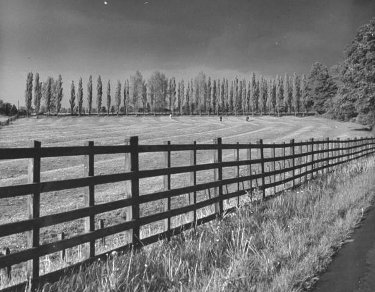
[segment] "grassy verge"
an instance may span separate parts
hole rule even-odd
[[[44,287],[42,291],[208,291],[299,291],[308,289],[316,279],[315,275],[326,268],[334,252],[339,248],[362,217],[365,209],[372,204],[374,196],[373,178],[375,173],[375,162],[374,158],[350,164],[332,174],[318,180],[301,190],[285,194],[267,202],[255,205],[248,204],[240,208],[237,213],[225,216],[222,220],[213,222],[174,238],[169,242],[161,242],[134,253],[122,255],[114,254],[105,262],[98,262],[74,275],[68,275],[56,283]]]

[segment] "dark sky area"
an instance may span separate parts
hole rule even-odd
[[[109,78],[113,83],[118,79],[122,81],[139,69],[146,78],[153,70],[162,70],[167,76],[190,77],[202,70],[213,76],[245,76],[251,72],[271,76],[278,74],[308,73],[312,63],[318,60],[331,67],[342,59],[345,46],[352,40],[358,27],[367,22],[375,15],[375,0],[141,0],[107,0],[107,4],[100,0],[0,0],[0,98],[16,103],[24,104],[25,79],[28,71],[39,72],[43,81],[48,76],[63,75],[65,103],[68,99],[70,83],[82,76],[85,84],[91,73],[95,80],[100,73],[105,81]]]

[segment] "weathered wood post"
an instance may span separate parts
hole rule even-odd
[[[99,219],[98,224],[98,229],[104,229],[104,219]],[[104,237],[101,238],[101,243],[103,247],[106,245],[106,238]]]
[[[310,161],[311,163],[311,172],[310,179],[313,179],[314,177],[314,148],[315,150],[314,143],[314,138],[312,138],[310,139],[311,147],[310,145],[311,155],[311,159],[310,157],[311,161]]]
[[[291,162],[292,160],[292,188],[296,187],[295,186],[295,157],[294,159],[295,151],[295,141],[296,140],[292,139],[290,141],[290,154],[292,157]]]
[[[219,201],[215,204],[215,212],[217,216],[221,216],[223,212],[223,202],[222,198],[223,190],[223,186],[221,185],[218,187],[214,187],[215,197],[219,197]],[[222,161],[222,148],[221,146],[222,142],[222,138],[218,138],[214,139],[213,143],[217,145],[217,147],[216,152],[214,149],[214,158],[213,156],[214,163],[221,163]],[[222,181],[222,167],[220,164],[220,166],[214,169],[214,181]]]
[[[239,142],[237,142],[237,146],[235,150],[234,148],[234,161],[239,162]],[[238,180],[239,177],[240,172],[240,168],[238,164],[237,165],[235,168],[235,176]],[[238,181],[237,184],[237,191],[241,190],[240,189],[240,182]],[[239,206],[239,203],[240,197],[238,194],[237,199],[237,206]]]
[[[88,141],[83,144],[88,147],[88,155],[84,155],[84,176],[94,176],[94,141]],[[85,206],[89,207],[93,207],[95,204],[94,185],[91,183],[85,191],[84,202]],[[84,253],[84,258],[95,257],[95,239],[85,244]],[[85,232],[91,232],[95,231],[94,215],[90,215],[84,219],[84,228]]]
[[[259,145],[260,154],[261,164],[261,175],[262,181],[262,196],[263,200],[264,200],[266,196],[265,181],[265,171],[264,158],[264,154],[263,139],[260,139],[258,143]]]
[[[125,173],[130,173],[131,171],[131,152],[129,151],[125,152],[124,159],[124,167]],[[126,180],[125,183],[125,198],[131,198],[132,196],[132,185],[131,180]],[[132,220],[133,216],[132,206],[129,206],[124,208],[125,221],[129,221]],[[133,237],[133,229],[132,229],[125,231],[126,237],[126,242],[128,243],[132,243]],[[127,146],[130,146],[130,139],[125,139],[125,143],[123,143]]]
[[[247,172],[250,177],[252,175],[252,171],[251,156],[251,142],[248,142],[249,146],[246,150],[246,157],[248,161],[249,159],[249,162],[247,166]],[[252,194],[252,179],[249,179],[249,183],[248,181],[250,193]]]
[[[140,237],[140,233],[139,220],[140,216],[139,203],[139,178],[138,174],[139,170],[139,157],[138,140],[138,136],[133,136],[130,138],[131,156],[131,171],[134,175],[131,181],[131,192],[134,202],[132,206],[132,210],[133,220],[135,221],[135,225],[133,229],[133,235],[132,242],[133,246],[137,248],[141,246]]]
[[[164,168],[170,169],[171,165],[171,152],[169,148],[168,150],[164,152]],[[171,176],[172,175],[168,174],[163,176],[163,188],[166,192],[167,191],[171,189]],[[169,242],[171,236],[169,233],[171,226],[171,218],[169,215],[168,218],[164,219],[164,231],[167,231],[167,238]],[[164,212],[168,212],[171,208],[171,198],[169,197],[165,199],[163,201],[164,208]],[[163,142],[165,145],[170,146],[172,142],[168,141]]]
[[[272,165],[272,171],[275,172],[276,170],[276,150],[275,143],[273,143],[273,146],[271,150],[271,156],[273,160]],[[273,179],[273,183],[277,182],[276,181],[276,175],[274,172]],[[276,194],[276,185],[275,183],[274,190],[274,194]]]
[[[11,279],[11,270],[12,266],[11,265],[4,268],[5,272],[5,276],[7,277],[7,281],[10,281]],[[2,256],[5,256],[10,255],[10,249],[8,247],[4,247],[0,253],[0,260]],[[1,273],[1,268],[0,271]]]
[[[326,172],[327,174],[330,170],[330,156],[331,142],[328,136],[326,139],[326,149],[327,153],[326,158],[327,159],[326,164],[326,170],[327,168]]]
[[[65,261],[66,255],[66,250],[64,249],[62,249],[59,254],[60,254],[60,261],[63,262]],[[62,232],[58,234],[58,240],[61,241],[65,239],[65,234],[66,233]]]
[[[34,141],[34,157],[29,159],[28,170],[28,183],[40,183],[41,161],[41,142],[37,141]],[[38,188],[34,193],[29,196],[27,201],[28,217],[30,219],[35,219],[40,217],[40,193]],[[39,277],[39,257],[37,256],[28,262],[27,272],[28,278],[31,278],[31,289],[33,289],[35,284],[35,280]],[[27,237],[28,247],[32,247],[35,248],[39,247],[40,235],[40,228],[34,225],[33,229],[27,232]]]
[[[193,150],[190,151],[190,165],[195,166],[196,166],[197,162],[197,156],[196,145],[196,141],[193,141]],[[196,176],[196,172],[195,170],[192,172],[190,172],[190,185],[193,185],[195,188],[197,181]],[[191,204],[195,205],[196,203],[196,191],[193,191],[195,192],[189,194],[189,204]],[[194,225],[195,227],[196,225],[197,217],[196,210],[195,208],[194,211],[192,213],[192,221]]]

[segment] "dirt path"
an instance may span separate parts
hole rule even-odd
[[[312,292],[325,292],[366,291],[375,291],[375,206],[372,206],[368,212],[367,216],[358,229],[356,229],[346,245],[345,244],[335,257],[325,273],[320,278]]]

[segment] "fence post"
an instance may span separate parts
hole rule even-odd
[[[137,248],[141,246],[140,238],[139,217],[140,219],[139,204],[139,179],[138,175],[139,169],[139,157],[138,140],[138,136],[132,136],[130,139],[131,155],[130,159],[131,163],[131,171],[134,175],[131,181],[131,194],[133,199],[132,210],[132,218],[135,222],[135,225],[133,229],[132,236],[132,242],[133,246]]]
[[[64,249],[60,251],[60,261],[63,262],[65,261],[66,255],[66,250]],[[58,240],[61,241],[65,239],[65,235],[64,232],[60,232],[62,233],[58,234]]]
[[[125,152],[124,161],[124,165],[125,173],[127,173],[131,172],[131,152],[129,151],[130,152]],[[128,181],[125,181],[125,198],[131,198],[132,196],[132,184],[130,180],[126,180]],[[129,221],[132,220],[133,216],[132,210],[132,206],[129,206],[124,208],[125,221]],[[126,239],[127,243],[132,243],[133,238],[132,233],[133,235],[133,230],[131,229],[126,231],[127,237]],[[130,146],[130,139],[125,139],[124,144],[128,146]]]
[[[313,179],[314,177],[314,138],[312,138],[310,139],[311,147],[310,145],[311,155],[311,172],[310,179]]]
[[[216,203],[215,204],[215,213],[219,216],[221,216],[223,212],[223,201],[222,199],[223,187],[221,184],[220,186],[215,188],[215,197],[219,197],[220,198],[218,202]],[[222,142],[222,138],[217,138],[213,140],[214,144],[218,145],[218,147],[216,151],[214,149],[214,163],[221,163],[222,161],[222,148],[221,146]],[[222,167],[220,164],[220,166],[214,169],[214,181],[222,181]]]
[[[10,255],[10,249],[8,247],[4,247],[0,252],[0,260],[2,256],[5,256]],[[7,279],[5,280],[10,281],[11,279],[11,270],[12,266],[10,265],[5,268],[4,268],[6,272],[6,275]]]
[[[193,141],[193,149],[194,150],[190,151],[190,165],[195,166],[196,166],[197,161],[196,150],[196,141]],[[190,172],[190,185],[196,186],[196,172],[195,170],[192,172]],[[196,191],[193,191],[195,192],[189,194],[189,204],[196,204]],[[192,213],[193,216],[192,221],[195,227],[197,219],[196,213],[196,209],[194,209],[194,210]]]
[[[284,168],[283,177],[283,182],[284,180],[283,186],[283,190],[284,192],[286,188],[285,187],[286,172],[285,171],[286,159],[285,161],[286,152],[286,148],[285,144],[286,144],[284,140],[283,145],[283,170]]]
[[[234,160],[238,163],[239,161],[239,146],[238,148],[239,143],[238,141],[237,144],[237,148],[235,149],[234,150]],[[235,168],[235,176],[238,180],[239,177],[240,172],[240,168],[238,164]],[[240,189],[240,182],[238,181],[237,184],[237,191],[241,190]],[[239,206],[239,203],[240,197],[238,194],[237,199],[237,206]]]
[[[295,178],[294,180],[295,174],[295,168],[294,170],[295,164],[295,160],[294,156],[295,154],[295,150],[294,145],[295,141],[296,140],[292,139],[290,141],[291,146],[290,147],[290,153],[292,157],[293,155],[292,162],[292,178],[293,176],[292,183],[292,188],[296,187],[295,186]]]
[[[260,151],[261,166],[262,182],[262,196],[264,200],[266,196],[265,181],[265,173],[264,156],[263,139],[260,139],[258,145],[259,143]]]
[[[34,141],[34,158],[29,159],[28,170],[28,183],[40,183],[41,161],[41,141]],[[28,214],[28,218],[31,219],[39,218],[40,214],[40,193],[38,189],[34,193],[29,196],[27,202]],[[37,256],[28,262],[27,273],[29,279],[31,276],[31,289],[33,289],[35,281],[39,276],[39,257]],[[34,248],[39,247],[40,235],[40,229],[34,225],[33,229],[27,232],[27,238],[28,246]]]
[[[94,141],[88,141],[83,144],[88,147],[89,154],[84,156],[84,176],[94,176],[94,151],[93,153]],[[95,204],[94,185],[91,183],[85,191],[84,202],[85,206],[89,207],[93,207]],[[85,244],[84,254],[85,258],[94,257],[95,255],[95,239]],[[94,215],[90,215],[84,219],[84,229],[86,233],[95,231]]]
[[[273,143],[273,146],[271,150],[271,156],[273,159],[272,167],[272,171],[275,172],[276,168],[276,158],[275,160],[276,154],[276,150],[275,143]],[[273,183],[277,182],[276,181],[276,174],[274,174],[273,177]],[[275,183],[274,190],[274,194],[276,194],[276,185]]]
[[[98,229],[104,229],[104,219],[99,219],[98,222]],[[106,242],[106,238],[104,236],[103,238],[102,236],[101,241],[102,246],[105,246]]]
[[[326,159],[327,159],[326,166],[327,170],[326,172],[327,174],[330,170],[330,152],[331,146],[330,148],[331,142],[329,139],[329,137],[327,137],[326,140],[327,150],[326,148],[327,152]]]
[[[172,175],[168,174],[163,176],[163,188],[166,192],[167,191],[171,189],[171,176]],[[169,148],[168,150],[164,152],[164,167],[168,169],[171,167],[171,153]],[[171,227],[171,218],[169,215],[168,218],[164,219],[164,231],[167,231],[167,237],[168,241],[170,240],[170,236],[169,231]],[[171,208],[171,200],[169,196],[168,198],[164,199],[163,201],[164,208],[164,212],[168,212]],[[170,147],[171,143],[172,142],[168,141],[165,141],[164,144]]]
[[[251,142],[249,142],[249,147],[247,149],[246,155],[246,159],[250,161],[249,162],[247,166],[247,171],[249,176],[253,175],[252,174],[251,159]],[[252,179],[249,179],[249,186],[250,192],[252,195]]]

